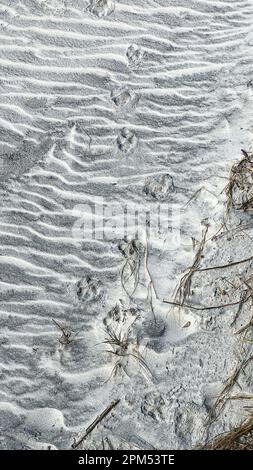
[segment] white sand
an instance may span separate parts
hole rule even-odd
[[[162,299],[173,300],[176,286],[187,268],[191,266],[205,226],[209,226],[200,267],[216,266],[252,256],[251,217],[237,211],[224,228],[225,202],[224,189],[231,166],[241,155],[240,149],[252,150],[253,100],[252,29],[253,5],[251,0],[116,0],[86,0],[0,0],[0,132],[1,256],[0,260],[1,336],[0,442],[3,449],[70,448],[96,417],[116,398],[121,402],[92,432],[83,444],[85,449],[120,448],[155,449],[190,448],[239,423],[247,413],[245,400],[230,400],[214,422],[206,426],[212,404],[237,364],[242,345],[234,333],[248,320],[250,309],[245,307],[232,327],[237,306],[214,310],[172,309]],[[239,278],[250,274],[252,264],[246,263],[233,268],[195,273],[188,303],[197,306],[218,305],[240,300]],[[96,223],[101,222],[101,201],[108,205],[106,217],[112,204],[127,205],[140,213],[137,259],[118,231],[105,239],[92,239],[90,206],[96,203]],[[149,209],[155,215],[159,204],[169,208],[169,216],[161,214],[162,229],[160,235],[148,241],[144,212]],[[106,328],[129,336],[123,356],[108,353]],[[245,375],[241,374],[230,395],[253,393],[252,370],[250,365]],[[134,287],[133,277],[127,278],[129,258],[136,261],[139,275]],[[67,345],[62,344],[61,332],[52,319],[73,332]],[[212,238],[222,228],[223,236]],[[230,231],[241,224],[242,230]]]

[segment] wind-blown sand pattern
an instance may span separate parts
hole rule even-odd
[[[242,403],[235,401],[227,403],[227,415],[207,424],[213,402],[237,363],[238,340],[233,333],[244,323],[242,318],[231,333],[231,325],[236,312],[236,307],[203,311],[169,306],[162,299],[173,300],[176,287],[186,269],[192,264],[203,233],[208,226],[206,242],[199,267],[214,266],[249,257],[252,252],[252,240],[241,232],[239,237],[213,237],[220,229],[225,210],[223,189],[231,166],[240,156],[240,148],[251,149],[253,117],[252,83],[253,5],[251,0],[114,0],[21,0],[2,0],[0,7],[0,179],[1,207],[0,224],[1,372],[0,411],[1,449],[70,449],[97,416],[114,400],[121,400],[80,446],[87,449],[118,448],[142,449],[191,448],[236,424],[241,418]],[[105,204],[116,203],[155,211],[158,203],[165,202],[180,211],[180,245],[174,237],[175,214],[171,209],[167,228],[157,240],[148,242],[146,221],[140,220],[140,238],[134,243],[116,235],[108,239],[93,239],[87,230],[90,204],[101,204],[102,197]],[[238,300],[237,292],[228,298],[230,272],[195,273],[189,305],[218,305]],[[128,345],[111,345],[108,331],[115,331]],[[245,393],[252,393],[252,383],[243,376],[241,386]],[[129,274],[132,265],[139,275],[133,279]],[[238,276],[246,269],[243,264],[235,271]]]

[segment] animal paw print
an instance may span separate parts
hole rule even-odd
[[[34,7],[40,10],[48,11],[53,10],[55,14],[56,12],[59,14],[65,11],[66,9],[66,7],[65,0],[55,0],[54,2],[50,2],[50,0],[35,0],[35,4]]]
[[[128,308],[124,307],[124,306],[121,301],[115,305],[108,313],[106,317],[105,317],[103,321],[106,327],[115,327],[120,325],[121,327],[126,323],[130,321],[132,325],[136,320],[140,318],[140,314],[138,309],[133,307],[132,308]]]
[[[122,153],[129,153],[129,152],[134,150],[137,145],[137,138],[134,132],[126,128],[123,128],[120,133],[120,134],[117,139],[117,145],[119,149]]]
[[[139,95],[133,91],[128,89],[124,89],[120,91],[112,91],[111,94],[111,98],[115,105],[120,108],[129,109],[133,109],[137,106],[139,99]]]
[[[90,276],[86,276],[86,277],[78,281],[77,286],[77,296],[79,301],[82,302],[97,302],[103,300],[104,296],[104,291],[103,291],[101,282],[96,278],[91,278]]]
[[[113,1],[109,0],[91,0],[89,6],[88,4],[87,11],[88,11],[98,17],[105,17],[110,15],[110,14],[114,12],[115,8],[115,4]]]
[[[175,187],[173,179],[171,175],[167,174],[163,175],[161,175],[155,176],[146,180],[144,187],[144,192],[148,195],[152,196],[154,199],[162,201],[164,200],[168,200],[171,194],[175,192]]]
[[[151,338],[156,338],[160,337],[164,335],[166,329],[166,325],[162,318],[159,318],[158,316],[158,318],[150,320],[146,320],[142,326],[145,333],[146,334]]]
[[[202,328],[207,331],[213,331],[217,328],[217,324],[216,317],[211,315],[202,319],[201,324]]]
[[[136,67],[140,65],[142,63],[146,56],[146,54],[142,49],[135,45],[130,45],[127,50],[126,54],[128,61],[129,66],[132,67]]]
[[[206,416],[202,408],[196,404],[192,403],[183,403],[175,409],[174,424],[175,422],[175,434],[184,445],[190,443],[195,446],[203,436],[203,426]]]
[[[162,395],[150,392],[150,393],[146,394],[144,398],[143,402],[141,406],[141,410],[144,415],[149,417],[158,422],[164,420],[165,402],[162,396]]]

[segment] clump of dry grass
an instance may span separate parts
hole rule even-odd
[[[232,166],[225,191],[227,198],[227,216],[232,209],[239,210],[246,212],[253,210],[253,154],[249,154],[242,149],[243,158],[238,162]],[[241,346],[240,357],[235,368],[229,376],[209,413],[205,424],[210,425],[215,421],[224,408],[228,400],[239,400],[243,399],[252,400],[253,396],[240,395],[232,396],[231,392],[237,384],[240,388],[239,380],[242,374],[245,374],[248,367],[253,360],[253,355],[248,346],[253,343],[252,339],[248,337],[249,331],[252,335],[253,321],[253,315],[251,315],[249,321],[235,333],[240,336]],[[251,410],[251,416],[238,426],[230,431],[216,437],[211,441],[201,447],[208,450],[235,450],[244,449],[253,450],[253,414]],[[252,277],[246,280],[240,278],[241,283],[239,289],[243,284],[246,288],[240,292],[240,300],[229,305],[238,303],[238,309],[231,326],[235,324],[243,308],[250,299],[252,309],[253,289],[251,285]],[[197,269],[198,272],[230,268],[248,262],[252,261],[252,255],[251,257],[223,265]]]
[[[249,356],[251,357],[246,358],[241,361],[239,361],[231,375],[227,379],[223,388],[221,392],[217,398],[212,408],[209,413],[207,424],[211,424],[221,412],[228,400],[232,399],[230,395],[233,388],[238,382],[240,375],[245,372],[245,370],[249,364],[253,361],[253,356]]]
[[[179,305],[183,305],[185,300],[190,296],[191,291],[191,287],[192,277],[194,273],[198,268],[202,258],[208,230],[209,226],[206,225],[202,233],[202,237],[199,243],[198,247],[192,266],[188,268],[186,272],[182,277],[176,290],[175,299],[175,303],[178,303]]]
[[[249,211],[253,210],[253,154],[249,154],[242,149],[243,158],[238,162],[233,165],[230,171],[229,181],[225,189],[225,191],[227,198],[227,214],[233,208],[238,210]]]
[[[238,361],[236,367],[226,381],[223,388],[210,411],[207,421],[207,424],[211,424],[217,417],[221,412],[226,404],[228,400],[239,399],[249,397],[238,396],[232,397],[231,392],[236,384],[238,385],[238,381],[241,375],[244,374],[248,366],[253,360],[253,356],[250,351],[244,343],[253,343],[247,336],[249,329],[253,326],[252,315],[250,321],[243,327],[234,334],[240,335],[241,344],[240,353],[241,357]],[[243,299],[243,306],[247,302],[247,298],[252,300],[252,293],[249,285],[250,295]],[[241,309],[243,307],[240,305]]]
[[[116,357],[116,362],[113,367],[110,378],[115,376],[122,371],[127,375],[129,374],[126,369],[129,361],[132,357],[140,366],[144,372],[150,376],[152,376],[152,373],[142,355],[139,349],[138,339],[135,343],[131,342],[129,331],[116,333],[118,332],[114,331],[108,326],[105,331],[106,335],[106,339],[102,343],[111,346],[111,349],[105,351]]]
[[[208,443],[201,448],[209,450],[253,450],[253,413],[249,418],[242,422],[242,424],[228,432],[218,436]]]
[[[61,332],[62,333],[59,339],[59,343],[63,346],[66,346],[73,342],[79,332],[77,333],[75,333],[70,329],[59,324],[56,320],[52,319],[53,322]]]

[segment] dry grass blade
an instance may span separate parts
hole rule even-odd
[[[247,333],[248,330],[252,327],[253,327],[253,314],[249,322],[241,328],[234,334],[239,335],[243,333]]]
[[[241,299],[237,301],[224,304],[217,305],[211,306],[197,306],[189,304],[176,302],[165,300],[163,300],[163,302],[173,306],[175,306],[187,308],[198,311],[211,310],[219,309],[228,307],[233,306],[240,305],[240,304],[242,301],[242,299]],[[245,304],[252,296],[252,294],[250,294],[244,301]]]
[[[253,428],[253,414],[239,426],[232,430],[228,432],[218,436],[212,441],[207,444],[202,448],[212,450],[240,450],[238,449],[253,450],[253,438],[252,434]]]
[[[196,271],[199,265],[202,258],[203,251],[206,240],[208,229],[208,224],[203,231],[201,240],[196,254],[192,265],[182,277],[177,288],[175,296],[175,304],[183,305],[184,302],[186,298],[190,295],[191,289],[192,276],[195,271]]]
[[[135,240],[128,243],[126,250],[124,251],[124,255],[126,258],[125,264],[123,266],[121,273],[121,280],[122,286],[127,295],[131,298],[135,292],[137,288],[139,282],[139,278],[140,264],[141,256]]]
[[[100,414],[96,418],[92,423],[86,430],[85,434],[79,440],[73,444],[72,443],[72,448],[77,448],[87,437],[98,424],[112,411],[112,409],[116,407],[120,401],[120,399],[118,399],[114,401]]]
[[[250,319],[248,323],[242,327],[234,334],[239,335],[241,335],[242,333],[246,333],[244,335],[243,341],[248,341],[246,337],[248,331],[253,325],[253,314],[252,314]],[[252,288],[249,284],[247,280],[243,280],[243,282],[247,287],[248,291],[252,292],[251,293],[251,300],[252,298],[253,292]]]
[[[229,181],[225,189],[225,191],[227,198],[227,215],[232,208],[245,211],[253,210],[253,196],[252,192],[253,184],[253,155],[246,152],[247,151],[242,150],[243,158],[232,166],[229,177]]]
[[[247,301],[252,295],[252,293],[249,297],[249,289],[245,289],[241,294],[241,299],[239,303],[237,311],[234,317],[233,321],[232,321],[230,326],[233,326],[236,322],[239,317],[241,312],[243,308],[243,307]]]
[[[75,333],[71,330],[70,329],[59,324],[56,320],[52,319],[53,323],[59,328],[62,333],[61,338],[60,336],[59,341],[61,344],[66,346],[70,344],[78,334],[80,332]]]
[[[236,384],[241,373],[245,371],[245,370],[249,364],[253,359],[253,355],[242,361],[239,361],[234,371],[230,377],[227,380],[224,387],[215,402],[209,414],[209,416],[207,422],[209,424],[211,424],[224,407],[227,401],[230,399],[229,395],[235,384]]]
[[[124,351],[128,346],[128,337],[127,333],[123,335],[121,332],[117,334],[108,327],[107,326],[106,333],[108,335],[108,339],[104,340],[103,343],[105,344],[109,344],[112,346],[116,346],[123,349]]]
[[[145,259],[145,267],[149,277],[150,281],[148,289],[148,291],[151,287],[153,290],[156,298],[158,301],[159,297],[155,286],[155,284],[153,281],[153,280],[149,267],[149,250],[148,239],[148,235],[146,231],[146,242]],[[151,298],[152,296],[152,291],[151,293]],[[151,301],[152,303],[152,298]],[[148,294],[149,296],[149,293]]]
[[[243,395],[238,395],[232,396],[228,399],[232,401],[235,400],[253,400],[253,396],[251,395],[245,395],[241,394]]]
[[[238,265],[243,264],[249,262],[253,260],[253,256],[251,256],[248,258],[236,261],[222,265],[218,265],[204,268],[200,268],[195,271],[201,272],[213,270],[223,269],[225,268],[229,268]]]

